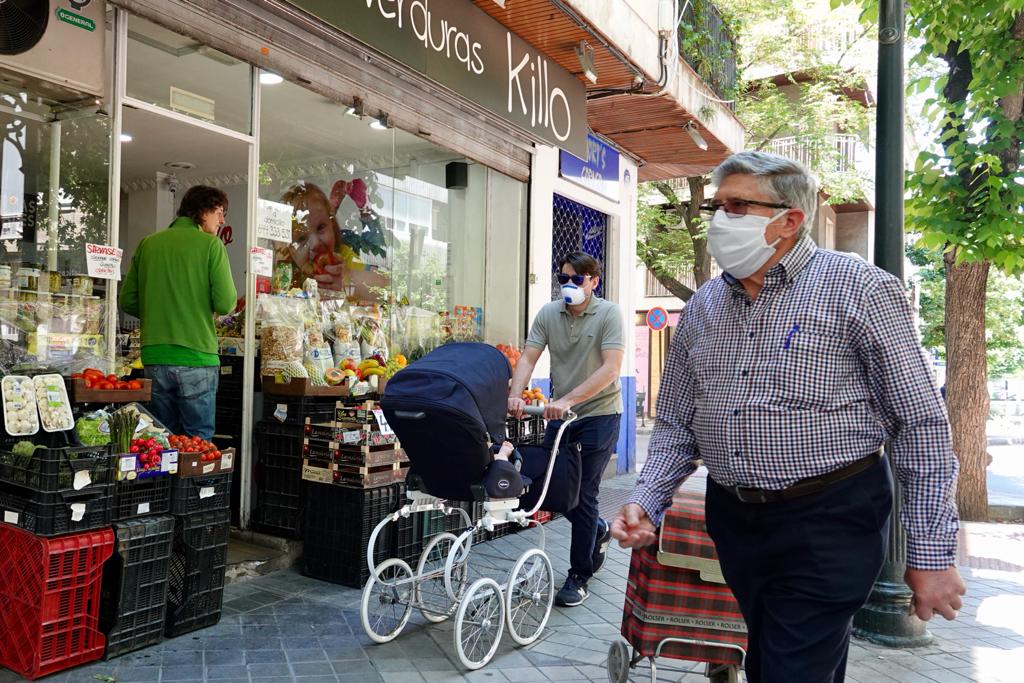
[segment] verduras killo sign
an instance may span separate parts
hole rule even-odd
[[[293,4],[453,90],[550,143],[585,158],[587,153],[586,96],[584,85],[579,80],[467,0],[288,0]]]

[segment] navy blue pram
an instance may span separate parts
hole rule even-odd
[[[492,460],[490,446],[506,439],[505,421],[508,388],[511,372],[507,359],[495,347],[480,343],[453,343],[441,346],[395,375],[388,383],[381,405],[387,420],[401,442],[411,462],[408,484],[437,497],[454,500],[473,500],[480,497],[470,488],[482,481]]]

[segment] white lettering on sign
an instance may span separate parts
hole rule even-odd
[[[572,120],[569,102],[563,90],[559,87],[550,87],[548,76],[548,61],[539,55],[533,61],[529,52],[524,52],[522,58],[516,63],[514,59],[511,33],[506,34],[508,61],[508,88],[507,109],[510,114],[515,111],[514,95],[518,95],[518,104],[522,115],[531,117],[531,125],[549,129],[558,140],[563,142],[569,138],[572,130]],[[529,83],[530,100],[528,105],[524,91],[524,70],[528,63],[530,68]]]
[[[430,0],[414,0],[409,5],[408,14],[410,27],[417,39],[426,48],[445,55],[449,60],[453,57],[465,66],[467,70],[478,75],[483,75],[485,68],[481,53],[483,47],[481,43],[472,40],[471,36],[447,19],[438,20],[429,8]],[[405,11],[404,13],[405,0],[366,0],[367,10],[376,6],[382,17],[396,22],[399,30],[404,29]]]
[[[86,243],[86,252],[88,274],[91,278],[121,280],[121,271],[120,267],[123,253],[122,249],[105,245]]]

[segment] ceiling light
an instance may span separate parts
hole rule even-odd
[[[588,44],[586,40],[581,40],[579,44],[574,49],[584,76],[591,83],[595,85],[598,79],[595,63],[595,57],[593,48]]]
[[[260,73],[259,80],[262,85],[274,85],[282,83],[284,79],[279,75],[272,72],[264,71]]]
[[[353,103],[346,110],[346,114],[354,117],[361,118],[364,114],[363,101],[357,97],[353,99]]]
[[[694,123],[690,120],[684,128],[685,129],[696,146],[703,151],[707,151],[709,148],[709,144],[703,137]]]
[[[370,127],[379,130],[386,130],[392,127],[388,115],[382,113],[370,123]]]
[[[120,135],[120,142],[125,143],[131,142],[133,139],[132,135],[125,133],[122,132]]]

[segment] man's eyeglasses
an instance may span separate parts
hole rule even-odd
[[[577,286],[582,286],[589,275],[578,275],[580,274],[570,275],[562,273],[557,273],[556,276],[557,280],[560,285],[568,284],[570,281]]]
[[[714,201],[703,204],[699,207],[701,212],[705,214],[713,214],[719,210],[724,210],[726,214],[732,217],[744,216],[748,213],[750,205],[760,206],[779,209],[785,209],[792,208],[784,204],[742,199],[730,199],[723,201]]]

